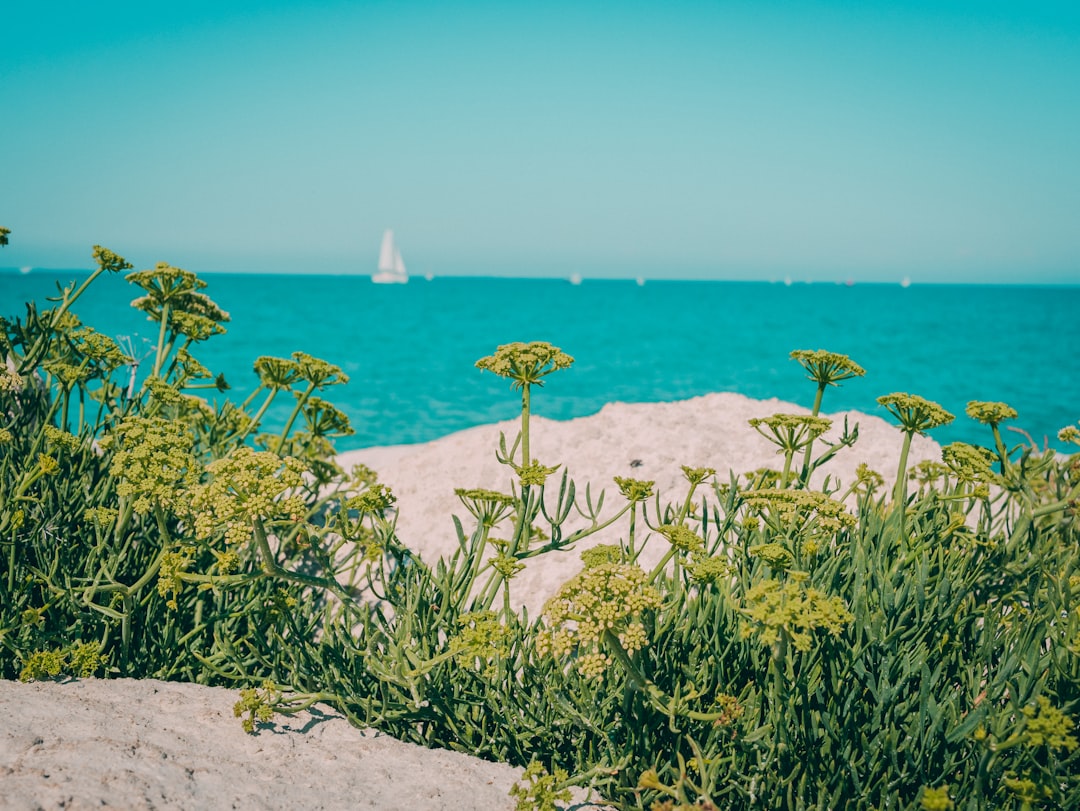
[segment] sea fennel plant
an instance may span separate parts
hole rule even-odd
[[[822,391],[861,374],[854,361],[822,351],[793,353],[819,388],[812,419],[758,423],[784,454],[786,472],[727,473],[727,460],[688,460],[680,493],[658,493],[655,482],[615,477],[616,505],[586,487],[582,495],[564,465],[542,465],[530,456],[531,387],[571,361],[551,344],[508,344],[477,365],[508,377],[522,392],[522,435],[494,450],[507,473],[494,491],[457,483],[463,516],[447,518],[458,548],[445,559],[428,560],[397,537],[395,495],[369,470],[340,471],[329,451],[348,421],[317,393],[345,379],[338,368],[303,354],[256,361],[259,389],[243,404],[202,399],[225,386],[190,355],[226,321],[184,273],[162,268],[162,278],[141,277],[148,317],[163,319],[150,377],[132,391],[129,368],[73,334],[76,287],[62,290],[56,311],[4,323],[0,437],[0,662],[5,676],[48,677],[65,672],[181,678],[243,687],[236,711],[254,733],[280,713],[328,700],[355,721],[425,745],[444,746],[529,767],[513,795],[520,809],[554,807],[569,785],[590,786],[618,808],[1066,808],[1080,805],[1080,761],[1075,724],[1080,704],[1080,533],[1077,528],[1080,464],[1030,447],[1005,448],[995,427],[1012,414],[1005,404],[972,404],[968,414],[989,426],[991,449],[954,444],[909,493],[906,457],[890,494],[880,475],[862,465],[854,479],[811,486],[811,474],[837,454],[859,455],[856,426],[814,458]],[[580,555],[581,567],[535,618],[515,608],[509,593],[516,574],[543,555]],[[922,399],[890,394],[883,404],[897,417],[906,442],[946,417]],[[269,403],[283,395],[296,400],[283,433],[262,426]],[[583,549],[592,534],[617,527],[619,542]]]

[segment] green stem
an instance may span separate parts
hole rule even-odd
[[[812,435],[806,447],[804,456],[801,477],[802,484],[805,488],[808,484],[811,462],[812,449],[814,440]],[[812,411],[812,416],[817,417],[819,414],[823,398],[823,394],[827,385],[825,382],[819,382]]]
[[[522,466],[528,466],[531,462],[529,439],[530,397],[530,386],[526,381],[522,386],[521,437],[522,435]]]
[[[304,405],[316,388],[315,383],[310,383],[305,392],[297,399],[297,403],[289,417],[281,434],[279,440],[279,448],[283,447],[295,421],[301,412]]]
[[[159,335],[152,376],[159,376],[165,357],[165,349],[170,307],[166,300],[162,305],[162,310],[160,320]]]

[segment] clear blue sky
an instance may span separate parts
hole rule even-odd
[[[0,19],[0,222],[14,231],[0,266],[89,267],[90,245],[100,242],[145,268],[160,260],[196,271],[372,272],[382,229],[393,226],[411,273],[617,276],[890,280],[1080,282],[1080,2],[1008,2],[541,2],[149,2],[8,0]]]

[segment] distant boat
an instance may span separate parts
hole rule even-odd
[[[900,283],[901,288],[906,288],[910,286],[911,282],[910,277],[905,276]]]
[[[19,268],[19,272],[24,275],[29,274],[33,270],[33,266],[23,266]]]
[[[640,276],[638,276],[636,281],[638,286],[644,286],[645,284],[645,278]]]
[[[377,283],[406,283],[408,279],[407,272],[399,251],[395,244],[393,230],[387,229],[384,233],[381,245],[378,267],[378,272],[372,275],[372,282]]]
[[[569,280],[572,285],[580,285],[582,282],[582,277],[580,273],[575,272],[570,275]]]

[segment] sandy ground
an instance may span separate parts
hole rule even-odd
[[[245,734],[232,712],[237,691],[155,681],[87,680],[64,683],[0,683],[0,809],[472,809],[498,811],[515,808],[508,792],[521,770],[452,752],[428,750],[352,726],[332,709],[319,705],[254,736]],[[664,497],[681,499],[686,490],[679,465],[715,467],[722,477],[782,463],[773,446],[745,424],[748,418],[807,411],[776,400],[758,402],[733,394],[713,394],[674,404],[611,404],[592,416],[564,422],[533,418],[532,452],[545,465],[565,464],[580,490],[607,491],[606,513],[622,503],[611,477],[618,475],[654,480]],[[519,425],[516,421],[470,429],[424,445],[369,449],[342,454],[345,466],[361,462],[375,469],[398,497],[398,534],[428,561],[456,548],[452,514],[468,517],[453,491],[455,487],[482,487],[509,492],[511,476],[494,458],[500,430],[512,441]],[[860,426],[860,441],[830,462],[828,474],[848,484],[863,461],[892,481],[901,443],[900,432],[880,418],[848,413]],[[534,559],[514,583],[513,599],[534,614],[553,591],[579,569],[578,549]],[[941,457],[935,442],[917,436],[909,461]],[[588,542],[614,542],[626,529],[618,525]],[[580,796],[576,808],[592,809]],[[836,414],[836,431],[846,415]]]

